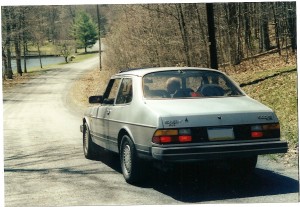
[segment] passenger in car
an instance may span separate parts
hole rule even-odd
[[[175,77],[172,77],[168,79],[166,84],[167,86],[167,90],[171,97],[173,97],[173,96],[176,92],[177,91],[181,88],[181,84],[180,79]]]

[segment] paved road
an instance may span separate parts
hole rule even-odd
[[[125,182],[120,171],[118,156],[110,153],[103,153],[99,160],[88,160],[83,157],[81,135],[79,128],[81,121],[81,114],[75,112],[69,106],[67,93],[73,81],[86,71],[98,64],[98,59],[96,58],[80,63],[73,63],[62,69],[53,69],[21,86],[3,94],[4,104],[3,110],[4,144],[4,160],[5,206],[69,206],[112,205],[159,204],[213,203],[298,202],[298,167],[291,167],[287,168],[281,164],[277,164],[265,158],[260,158],[255,175],[247,180],[237,180],[231,177],[225,169],[202,166],[197,176],[190,170],[183,170],[171,176],[156,170],[150,173],[149,179],[139,186],[132,186]]]

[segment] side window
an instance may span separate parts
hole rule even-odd
[[[126,78],[124,78],[120,86],[120,87],[116,101],[116,104],[126,104],[131,102],[132,100],[132,79]]]
[[[120,79],[111,79],[108,85],[104,94],[104,102],[102,103],[107,104],[113,104],[115,99],[117,95],[118,90],[120,82]]]

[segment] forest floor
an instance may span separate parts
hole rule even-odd
[[[275,111],[279,118],[281,125],[281,131],[282,139],[288,141],[289,147],[289,152],[283,155],[269,156],[273,159],[279,162],[283,162],[288,165],[298,165],[298,143],[298,101],[297,86],[298,82],[297,71],[297,59],[296,55],[291,53],[279,55],[278,53],[274,53],[257,57],[253,59],[242,61],[240,65],[218,68],[222,71],[228,74],[236,81],[249,96],[267,105]],[[94,70],[88,71],[75,82],[69,93],[77,107],[83,110],[89,105],[87,101],[89,96],[103,94],[108,81],[114,72],[107,70],[100,71],[96,67]],[[37,72],[23,74],[23,76],[15,75],[13,80],[3,80],[2,85],[4,91],[16,85],[24,83],[34,77],[45,71],[35,71]]]

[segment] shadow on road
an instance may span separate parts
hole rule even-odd
[[[190,168],[188,169],[181,169],[171,175],[166,173],[159,173],[151,178],[152,182],[146,182],[144,187],[150,187],[179,201],[191,203],[195,202],[214,201],[228,199],[245,198],[249,197],[273,195],[293,193],[299,193],[299,185],[298,181],[282,175],[280,175],[271,171],[257,168],[254,174],[248,177],[242,175],[238,177],[230,174],[230,170],[215,167],[199,166],[201,168],[195,169]]]
[[[281,194],[298,193],[299,191],[299,182],[293,179],[268,170],[257,168],[252,176],[236,176],[232,175],[230,170],[225,166],[218,166],[211,164],[204,163],[200,165],[187,165],[178,167],[176,170],[166,172],[153,168],[149,172],[148,168],[146,173],[147,177],[137,186],[143,188],[151,188],[157,191],[173,198],[176,200],[189,203],[213,201],[228,199],[245,198],[249,197],[277,195]],[[97,160],[102,162],[121,174],[120,165],[118,155],[112,154],[111,153],[107,154],[104,153],[102,157]]]
[[[106,165],[113,169],[115,171],[119,173],[122,173],[120,165],[119,156],[118,154],[103,150],[102,148],[101,150],[98,154],[98,158],[94,160],[101,162]]]
[[[174,170],[170,170],[166,172],[153,167],[151,168],[147,167],[142,173],[146,175],[144,180],[135,187],[142,189],[151,189],[170,197],[178,201],[188,203],[205,202],[212,201],[216,202],[219,200],[246,198],[287,194],[295,193],[299,193],[299,181],[269,170],[257,168],[252,176],[234,176],[230,170],[224,165],[219,165],[208,163],[204,163],[200,165],[185,165],[179,166]],[[7,167],[4,169],[5,173],[31,173],[48,174],[52,172],[63,176],[72,175],[84,175],[109,174],[118,174],[121,176],[121,169],[118,155],[110,152],[102,151],[94,163],[96,167],[85,169],[86,166],[68,166],[49,169],[27,168],[33,164],[38,164],[37,161],[25,163],[21,161],[20,166],[15,164],[13,168]],[[71,151],[66,154],[57,154],[52,160],[48,158],[48,162],[55,162],[61,158],[61,156],[68,157],[72,157],[75,159],[83,159],[78,157],[74,157],[75,152]],[[7,157],[4,161],[17,160],[21,160],[27,157],[34,157],[34,155],[24,155],[20,156]],[[108,168],[99,168],[98,164],[103,164],[112,169],[107,171]],[[44,151],[45,157],[49,152],[52,156],[55,151],[48,149],[50,151]],[[94,162],[87,162],[89,166]],[[54,176],[55,180],[58,177]],[[274,203],[279,201],[274,200]],[[131,184],[124,184],[129,186]]]

